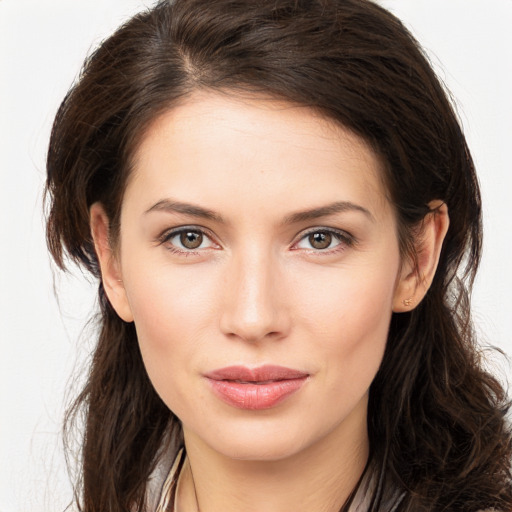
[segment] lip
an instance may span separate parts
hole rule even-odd
[[[253,410],[268,409],[277,405],[301,389],[309,377],[309,373],[281,366],[265,365],[254,368],[249,368],[242,366],[233,366],[217,369],[205,375],[214,393],[227,404],[240,409]]]

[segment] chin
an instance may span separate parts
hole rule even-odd
[[[206,445],[212,450],[223,456],[236,460],[257,461],[268,462],[282,460],[293,457],[305,451],[308,447],[321,442],[329,437],[330,428],[322,429],[316,429],[304,419],[299,422],[285,421],[282,417],[280,421],[269,417],[263,418],[259,417],[257,421],[251,420],[239,421],[235,420],[217,424],[214,428],[201,432],[197,431],[189,437],[185,432],[185,440],[193,436],[196,443],[199,437],[201,443]]]
[[[262,436],[258,439],[234,439],[232,438],[224,440],[216,439],[216,443],[212,448],[226,457],[237,460],[269,462],[282,460],[292,457],[304,449],[295,439],[288,438],[286,439],[269,439],[269,436]]]

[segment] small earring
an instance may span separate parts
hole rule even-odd
[[[412,303],[412,298],[407,298],[409,299],[404,299],[402,302],[403,305],[407,307],[410,307]]]

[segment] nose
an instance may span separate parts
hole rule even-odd
[[[227,336],[249,342],[256,342],[266,339],[282,339],[288,335],[291,325],[290,317],[280,276],[279,266],[270,255],[262,253],[262,251],[253,250],[234,256],[226,272],[222,293],[223,297],[220,325],[221,331]]]

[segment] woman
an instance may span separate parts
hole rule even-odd
[[[56,116],[48,157],[49,247],[59,266],[64,267],[64,251],[100,279],[101,330],[88,381],[69,416],[86,411],[82,481],[76,497],[81,510],[267,511],[312,510],[509,510],[512,505],[510,428],[506,423],[507,398],[497,381],[481,369],[470,321],[468,295],[479,261],[481,236],[480,199],[471,156],[447,97],[411,35],[396,18],[369,0],[278,1],[180,0],[163,2],[124,25],[93,54]]]

